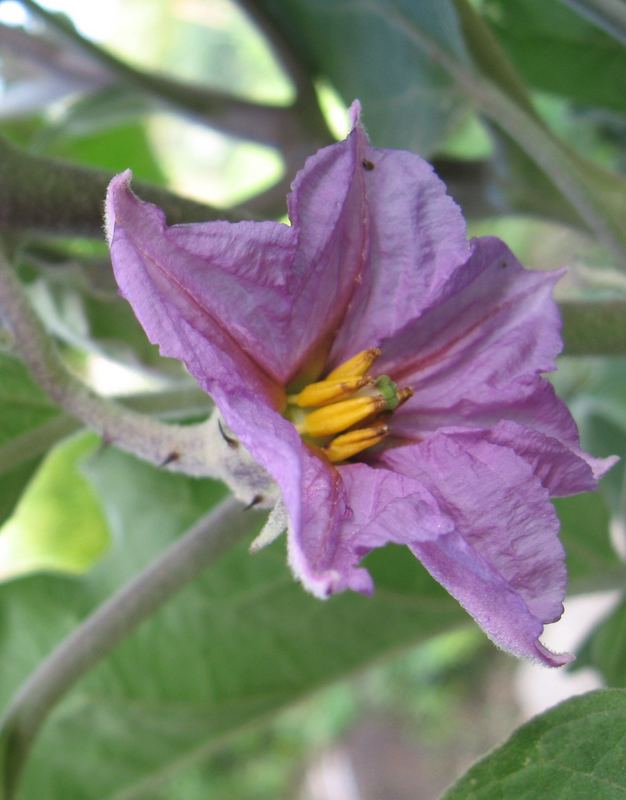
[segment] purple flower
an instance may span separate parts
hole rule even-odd
[[[506,650],[557,667],[572,657],[552,654],[538,641],[544,625],[561,617],[566,577],[558,520],[549,498],[590,490],[613,462],[594,460],[580,451],[575,422],[541,374],[552,369],[561,345],[559,316],[550,292],[560,274],[525,270],[500,239],[467,239],[462,214],[428,164],[412,153],[372,148],[358,120],[359,106],[354,104],[354,127],[347,139],[312,155],[296,178],[287,202],[291,226],[274,222],[210,223],[168,226],[160,209],[139,200],[130,190],[130,171],[110,183],[107,200],[107,230],[117,282],[150,338],[164,355],[181,360],[215,402],[226,422],[254,458],[278,483],[289,517],[288,557],[293,571],[309,591],[322,598],[346,588],[368,594],[374,589],[369,572],[358,564],[367,553],[389,542],[404,544],[477,621],[493,641]]]

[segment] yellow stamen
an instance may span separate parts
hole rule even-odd
[[[376,359],[380,356],[381,352],[380,348],[373,348],[362,351],[350,359],[344,362],[326,376],[326,380],[334,380],[343,379],[347,377],[364,377]]]
[[[310,384],[297,394],[288,396],[289,403],[294,404],[302,408],[309,407],[319,407],[343,399],[364,386],[372,382],[370,378],[362,377],[352,377],[339,380],[326,380]]]
[[[359,429],[341,435],[332,440],[328,445],[322,448],[323,452],[330,461],[334,463],[346,460],[364,450],[380,443],[388,433],[388,429],[386,425],[377,425],[379,426]]]
[[[311,411],[296,427],[300,433],[313,437],[327,437],[341,432],[385,409],[388,405],[383,397],[358,397],[336,403]]]

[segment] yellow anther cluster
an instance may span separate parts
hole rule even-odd
[[[389,432],[384,417],[394,410],[412,394],[411,389],[399,389],[386,375],[376,379],[367,373],[380,354],[380,350],[376,348],[362,351],[330,372],[324,380],[309,384],[296,394],[288,396],[288,414],[303,437],[319,448],[332,463],[343,461],[381,442]],[[368,423],[366,427],[354,427],[364,422]]]
[[[307,414],[298,427],[300,433],[316,438],[328,437],[344,431],[382,411],[386,410],[385,398],[364,396],[351,398],[316,409]]]

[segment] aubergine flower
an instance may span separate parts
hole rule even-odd
[[[220,222],[167,226],[163,212],[132,194],[128,170],[111,181],[107,199],[107,231],[117,282],[149,337],[166,356],[179,359],[214,400],[228,426],[280,488],[288,516],[288,554],[293,573],[319,598],[347,589],[369,594],[373,588],[369,572],[358,564],[367,553],[390,542],[404,544],[476,620],[495,643],[509,652],[558,667],[572,657],[550,653],[539,641],[544,625],[561,617],[566,577],[558,520],[549,498],[591,490],[613,461],[597,461],[580,452],[576,425],[541,373],[552,370],[561,345],[559,316],[550,292],[561,274],[525,270],[502,241],[492,238],[467,239],[463,217],[428,164],[412,153],[370,147],[355,103],[351,135],[311,156],[295,179],[287,202],[291,225],[274,222]]]

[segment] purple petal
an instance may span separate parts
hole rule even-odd
[[[344,314],[358,276],[362,273],[367,245],[367,220],[361,152],[362,135],[356,130],[346,140],[326,148],[309,158],[294,182],[288,204],[294,227],[272,222],[214,222],[167,227],[162,210],[141,201],[131,192],[129,170],[111,181],[107,197],[107,227],[117,281],[139,289],[139,276],[127,277],[130,266],[151,284],[151,293],[165,295],[179,308],[179,316],[189,306],[188,321],[208,331],[220,327],[273,379],[284,384],[321,348],[324,357],[330,345],[330,339]],[[131,292],[121,288],[134,307],[138,292]],[[150,335],[153,341],[159,341],[156,317]]]
[[[559,523],[546,491],[525,461],[508,448],[461,435],[437,433],[421,444],[388,450],[379,460],[388,468],[421,480],[437,500],[440,507],[454,522],[455,530],[432,541],[413,543],[410,548],[431,573],[477,621],[495,643],[515,655],[538,659],[552,666],[566,663],[570,657],[550,655],[538,641],[545,624],[561,617],[566,578],[563,549],[558,538]]]
[[[368,258],[345,319],[333,347],[331,361],[333,366],[361,350],[375,346],[417,317],[439,292],[451,274],[468,260],[470,254],[465,225],[460,209],[446,193],[446,188],[428,163],[410,152],[372,148],[359,125],[353,134],[361,137],[370,234]]]
[[[544,487],[548,490],[551,496],[566,496],[588,491],[594,491],[600,478],[616,462],[618,458],[595,459],[582,452],[578,447],[570,448],[557,438],[548,436],[541,432],[508,420],[503,420],[488,432],[488,440],[493,443],[508,447],[527,462]]]
[[[577,427],[567,407],[556,394],[551,384],[544,379],[533,375],[512,380],[510,384],[500,387],[489,396],[476,398],[457,397],[453,403],[440,407],[415,407],[413,400],[402,407],[392,419],[394,433],[409,438],[421,438],[428,433],[449,426],[469,426],[483,428],[493,427],[503,418],[540,431],[563,442],[572,448],[579,447]]]
[[[506,447],[512,450],[526,462],[552,496],[566,496],[596,489],[598,480],[615,462],[615,457],[607,459],[593,459],[579,449],[570,447],[559,440],[532,428],[507,420],[501,420],[492,428],[442,426],[438,428],[438,432],[453,435],[471,445],[485,441]]]
[[[319,479],[321,469],[326,469],[318,459],[317,472],[313,464],[310,473],[312,479],[305,487],[304,507],[306,511],[299,530],[290,531],[290,560],[295,573],[310,590],[322,597],[348,588],[366,594],[372,593],[373,585],[369,573],[357,565],[367,553],[388,543],[409,544],[435,538],[452,529],[452,523],[440,510],[431,494],[419,481],[385,469],[374,469],[362,463],[343,465],[336,470],[334,483]],[[331,525],[321,530],[320,507],[338,508]]]
[[[403,407],[392,420],[393,435],[408,439],[419,440],[438,430],[464,430],[469,437],[476,428],[480,436],[488,435],[490,441],[510,447],[529,463],[535,473],[552,496],[566,496],[580,492],[596,490],[598,480],[618,461],[617,457],[596,459],[581,450],[576,425],[566,405],[557,397],[551,384],[543,379],[535,376],[514,381],[489,399],[482,397],[479,402],[464,398],[446,408],[419,408]]]
[[[290,228],[273,223],[242,224],[214,223],[166,228],[163,212],[155,206],[141,201],[130,190],[130,171],[113,178],[107,194],[107,229],[114,272],[122,294],[129,302],[151,341],[159,345],[162,354],[181,360],[204,388],[211,393],[217,383],[241,384],[268,397],[277,372],[269,367],[278,357],[271,346],[281,338],[268,336],[272,321],[265,314],[263,324],[258,323],[266,306],[275,310],[274,324],[279,327],[289,305],[281,287],[292,249]],[[205,257],[182,248],[179,241],[182,228],[186,228],[187,240],[212,239],[213,252],[207,243]],[[241,275],[237,274],[234,258],[239,259]]]
[[[296,364],[303,367],[311,360],[323,364],[336,330],[346,311],[356,284],[361,280],[368,248],[368,220],[363,169],[361,165],[364,139],[361,129],[357,126],[345,140],[320,150],[309,158],[294,180],[288,200],[289,215],[297,237],[297,247],[290,274],[289,293],[292,303],[290,338]]]
[[[551,295],[552,287],[561,274],[525,270],[502,241],[490,237],[472,241],[473,254],[467,264],[450,279],[444,293],[420,317],[383,344],[383,354],[377,366],[396,380],[413,388],[415,394],[404,409],[442,410],[468,400],[477,403],[488,403],[497,399],[509,403],[515,398],[511,393],[521,379],[554,369],[554,359],[562,347],[558,311]]]

